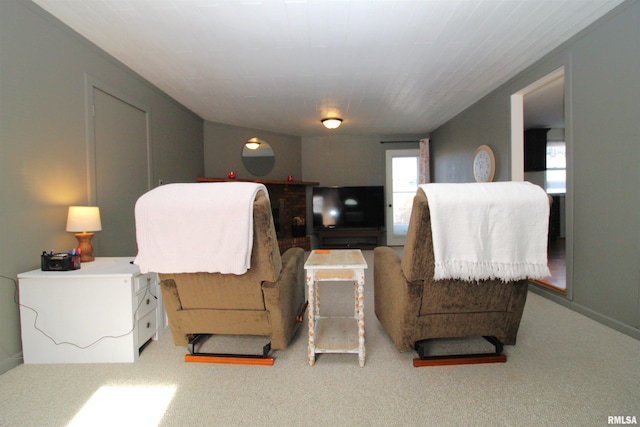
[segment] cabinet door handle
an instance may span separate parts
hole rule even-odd
[[[147,299],[146,301],[146,305],[149,305],[150,303],[150,299]]]
[[[151,325],[151,323],[149,322],[147,322],[147,329],[149,329]]]

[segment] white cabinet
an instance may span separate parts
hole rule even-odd
[[[158,339],[167,325],[158,281],[156,273],[141,274],[137,266],[131,263],[133,257],[97,258],[92,262],[82,264],[81,269],[70,271],[47,271],[35,270],[18,275],[23,355],[24,363],[83,363],[134,362],[138,358],[141,347],[151,339]]]

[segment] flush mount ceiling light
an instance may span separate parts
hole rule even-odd
[[[254,138],[250,138],[245,144],[245,147],[251,150],[256,150],[260,147],[261,143],[261,141],[259,138],[255,137],[252,137]]]
[[[341,124],[342,123],[342,119],[336,118],[326,118],[321,120],[322,124],[328,129],[334,129],[338,128]]]

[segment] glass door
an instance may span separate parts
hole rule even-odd
[[[387,211],[386,215],[387,245],[392,246],[404,246],[412,208],[412,202],[417,190],[419,179],[419,149],[402,149],[400,150],[386,150],[386,191]]]

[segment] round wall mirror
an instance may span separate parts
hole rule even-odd
[[[270,144],[265,141],[258,138],[250,138],[244,145],[242,151],[242,161],[245,168],[252,174],[256,176],[263,176],[267,174],[272,170],[275,163],[275,157],[274,152]]]

